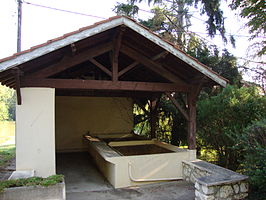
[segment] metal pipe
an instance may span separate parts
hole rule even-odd
[[[135,182],[146,182],[161,181],[166,181],[175,180],[182,179],[182,177],[168,178],[164,178],[148,179],[138,179],[133,177],[132,174],[132,164],[130,161],[128,164],[128,170],[130,179]]]

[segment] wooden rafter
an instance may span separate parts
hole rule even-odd
[[[92,63],[104,72],[111,77],[112,76],[112,72],[109,70],[104,66],[93,58],[89,58],[89,61]]]
[[[189,120],[189,116],[186,110],[185,111],[182,107],[172,95],[168,92],[165,93],[175,106],[181,113],[185,118],[188,122]]]
[[[23,78],[21,81],[21,87],[49,87],[61,89],[87,89],[110,90],[119,90],[124,91],[122,90],[135,91],[146,91],[163,92],[180,91],[187,92],[189,91],[189,87],[183,86],[179,84],[171,83],[160,83],[142,82],[120,81],[115,82],[111,81],[95,80],[90,80],[68,79],[45,79],[33,78],[31,79],[27,78]]]
[[[132,69],[139,64],[140,64],[140,63],[136,61],[126,67],[118,73],[118,77],[119,77],[126,73]],[[151,58],[151,60],[155,61],[161,58],[166,56],[169,52],[165,51],[162,52]]]
[[[172,82],[177,83],[181,85],[187,85],[185,86],[189,85],[183,81],[179,78],[167,70],[161,65],[157,63],[143,55],[139,53],[133,49],[122,44],[121,51],[126,54],[130,57],[139,62],[151,70],[160,75],[168,80]]]
[[[86,61],[91,58],[102,54],[112,49],[112,43],[110,42],[105,44],[104,44],[90,48],[87,50],[75,56],[71,57],[64,57],[60,62],[37,71],[37,72],[28,75],[28,77],[41,78],[46,78],[53,75],[72,67],[76,65]]]
[[[8,71],[4,71],[0,73],[0,78],[1,80],[5,78],[6,77],[10,76],[10,75],[12,72],[12,70],[6,70]]]

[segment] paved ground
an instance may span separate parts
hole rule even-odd
[[[139,200],[193,200],[195,197],[194,192],[195,194],[194,186],[184,181],[178,181],[166,182],[142,186],[140,187],[135,187],[120,189],[114,189],[104,178],[96,168],[94,164],[91,159],[87,153],[66,153],[62,154],[57,154],[57,173],[65,175],[67,198],[67,200],[126,200],[130,199]]]
[[[175,181],[176,182],[171,182],[155,184],[138,187],[122,189],[109,189],[100,191],[80,192],[75,192],[67,193],[67,200],[130,200],[128,199],[137,200],[191,200],[195,199],[194,190],[194,186],[182,181],[179,182]]]

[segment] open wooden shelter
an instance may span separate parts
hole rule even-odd
[[[0,60],[0,83],[16,90],[18,107],[23,106],[24,100],[23,88],[51,88],[55,90],[54,96],[77,96],[100,97],[127,97],[135,99],[142,98],[147,98],[151,100],[151,114],[156,106],[156,101],[162,94],[166,94],[186,119],[188,123],[188,137],[189,149],[196,149],[196,101],[201,88],[216,85],[226,86],[228,81],[204,65],[182,51],[176,46],[164,40],[130,18],[117,16],[97,23],[91,26],[85,27],[73,32],[54,39],[42,44]],[[172,92],[186,94],[186,108],[182,107],[171,95]],[[151,120],[151,131],[152,137],[155,137],[154,120]],[[24,97],[26,102],[28,97]]]

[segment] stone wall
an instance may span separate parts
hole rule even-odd
[[[243,199],[248,196],[248,188],[247,177],[234,172],[229,170],[206,162],[199,160],[190,162],[183,161],[183,176],[184,180],[195,183],[195,192],[196,200],[232,200],[237,199],[235,200]]]

